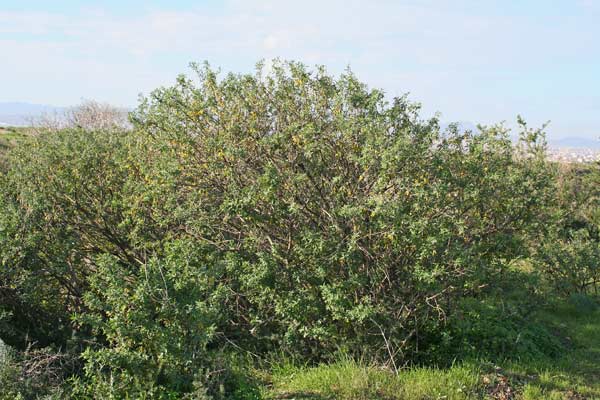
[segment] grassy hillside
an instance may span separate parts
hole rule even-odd
[[[27,134],[28,128],[14,127],[0,127],[0,152],[7,149],[10,146],[14,145],[17,140]]]

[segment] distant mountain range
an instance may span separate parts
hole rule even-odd
[[[587,138],[581,137],[568,137],[570,138],[565,138],[553,140],[549,140],[549,146],[556,148],[579,148],[600,149],[600,139]]]
[[[26,126],[31,125],[32,121],[43,115],[50,115],[63,113],[68,108],[49,105],[34,104],[22,102],[0,102],[0,126]],[[574,137],[555,139],[549,140],[549,146],[555,148],[579,148],[600,149],[600,140],[596,138]],[[464,131],[468,130],[477,131],[477,126],[471,122],[465,121],[458,121],[459,130]],[[440,128],[444,129],[451,125],[448,123],[442,123]]]
[[[58,107],[49,105],[45,105],[17,102],[0,102],[0,126],[26,126],[31,124],[32,120],[46,114],[52,114],[64,112],[65,107]]]
[[[576,137],[570,137],[555,139],[548,139],[548,144],[550,148],[595,149],[600,149],[600,138],[591,138],[574,136]],[[477,125],[467,121],[460,121],[455,123],[457,124],[460,132],[469,131],[477,132],[478,130]],[[448,123],[442,123],[440,128],[444,129],[451,125]],[[515,136],[510,135],[515,142],[518,138],[515,133]]]

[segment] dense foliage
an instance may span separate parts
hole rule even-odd
[[[111,125],[102,129],[69,128],[41,131],[9,152],[6,170],[0,177],[0,339],[22,352],[32,346],[72,355],[70,386],[73,396],[85,398],[172,398],[231,397],[239,384],[231,353],[260,359],[281,352],[308,362],[322,361],[340,352],[397,370],[401,365],[455,356],[450,348],[485,347],[488,355],[506,352],[501,332],[487,331],[484,321],[495,320],[487,305],[514,273],[513,263],[535,253],[547,270],[576,289],[586,289],[594,273],[586,260],[598,256],[597,230],[576,231],[559,210],[554,168],[545,161],[543,133],[522,124],[519,144],[515,146],[503,126],[481,127],[479,132],[463,132],[453,126],[442,131],[436,119],[420,120],[417,106],[403,97],[387,102],[380,91],[369,89],[349,72],[334,79],[322,69],[311,71],[296,63],[279,63],[267,74],[260,68],[255,75],[229,75],[221,78],[207,66],[196,68],[196,80],[180,77],[174,87],[158,89],[131,115],[133,130]],[[524,314],[505,315],[508,343],[513,343]],[[570,247],[539,246],[545,234],[560,236]],[[561,257],[572,255],[577,274],[562,269]],[[533,330],[524,345],[536,347],[531,335],[547,335]],[[557,345],[549,338],[547,349]]]
[[[556,208],[557,222],[538,254],[537,260],[556,289],[560,292],[567,295],[593,293],[597,295],[600,284],[600,185],[600,171],[598,165],[587,165],[583,166],[564,166],[559,177],[558,207]]]

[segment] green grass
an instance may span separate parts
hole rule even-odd
[[[553,329],[565,344],[565,353],[555,358],[501,362],[495,364],[483,361],[464,362],[446,369],[426,368],[414,368],[401,371],[397,376],[389,372],[375,367],[362,365],[350,360],[344,360],[333,364],[314,367],[297,367],[286,365],[273,368],[268,377],[269,383],[263,389],[263,398],[274,399],[413,399],[479,399],[510,398],[531,400],[536,399],[600,399],[600,311],[580,313],[572,305],[563,305],[544,312],[538,316],[546,325]]]
[[[573,306],[563,306],[554,310],[545,312],[542,316],[549,325],[555,327],[565,342],[568,349],[562,356],[552,360],[540,360],[523,363],[514,362],[506,366],[512,374],[530,377],[525,385],[523,399],[577,399],[581,398],[590,399],[600,399],[600,311],[584,314],[578,312]]]
[[[445,398],[449,400],[470,398],[470,393],[476,392],[479,387],[479,371],[476,367],[467,365],[456,366],[445,370],[424,368],[412,369],[402,372],[397,376],[389,372],[371,367],[361,366],[351,361],[343,361],[334,364],[305,369],[286,368],[277,372],[272,375],[273,385],[265,392],[265,398],[278,399],[284,398],[291,399],[429,399]]]

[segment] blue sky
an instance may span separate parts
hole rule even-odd
[[[94,99],[124,106],[135,106],[139,94],[173,82],[177,74],[189,72],[188,62],[206,60],[225,71],[250,72],[258,60],[278,57],[302,61],[309,65],[325,64],[332,73],[338,73],[349,65],[362,80],[392,96],[409,92],[411,99],[422,103],[425,117],[439,110],[444,121],[467,121],[486,124],[505,120],[511,122],[519,113],[534,126],[551,119],[548,131],[550,138],[574,136],[600,137],[600,23],[600,0],[544,1],[351,1],[323,0],[287,1],[283,0],[169,1],[25,1],[0,0],[0,101],[19,101],[58,105],[73,105],[84,99]]]

